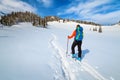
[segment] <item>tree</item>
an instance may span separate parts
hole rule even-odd
[[[0,20],[1,24],[8,26],[9,26],[20,23],[21,22],[31,22],[34,26],[38,26],[41,25],[42,27],[43,23],[41,23],[42,19],[41,17],[33,13],[27,11],[25,12],[11,12],[11,14],[7,14],[7,15],[1,17],[1,22]],[[46,25],[46,21],[45,19],[45,23],[44,28]]]
[[[102,33],[102,27],[100,25],[99,28],[98,32],[101,33]]]

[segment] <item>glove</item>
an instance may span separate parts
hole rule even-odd
[[[68,36],[68,39],[70,39],[70,36]]]

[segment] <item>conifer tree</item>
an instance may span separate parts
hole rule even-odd
[[[102,27],[100,25],[99,28],[98,32],[101,33],[102,33]]]

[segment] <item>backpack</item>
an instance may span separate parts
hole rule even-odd
[[[77,26],[76,33],[75,40],[78,41],[82,41],[83,37],[83,29],[80,25],[78,28]]]

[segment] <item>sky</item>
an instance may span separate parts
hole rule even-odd
[[[12,11],[28,11],[33,12],[39,15],[40,16],[44,17],[45,16],[57,16],[63,18],[67,18],[71,19],[80,20],[89,21],[101,24],[112,24],[116,23],[120,21],[120,4],[119,6],[120,0],[0,0],[0,12],[4,12],[8,13]]]

